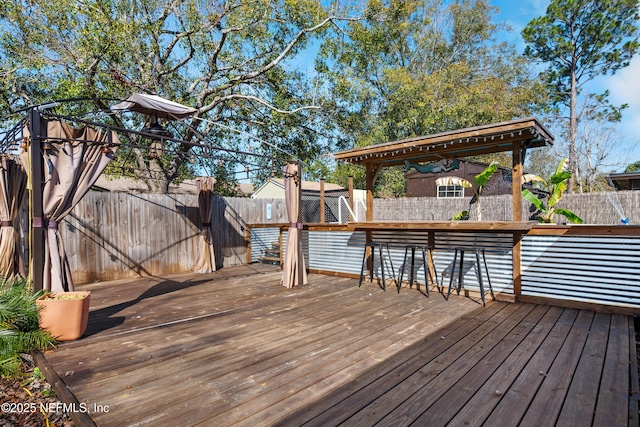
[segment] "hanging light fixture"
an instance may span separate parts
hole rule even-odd
[[[162,139],[166,137],[172,137],[173,135],[159,124],[157,117],[154,117],[154,121],[147,128],[142,131],[153,136],[149,137],[152,141],[151,145],[150,145],[148,154],[150,159],[155,159],[164,155],[164,148],[162,145]]]
[[[143,128],[143,132],[150,134],[156,137],[155,139],[160,139],[163,137],[172,137],[173,135],[159,124],[157,118],[154,118],[154,122],[150,124],[148,128],[144,129]]]

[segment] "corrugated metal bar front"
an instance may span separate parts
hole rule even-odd
[[[512,234],[482,233],[435,233],[436,250],[432,253],[439,280],[448,286],[455,247],[463,247],[470,250],[476,247],[485,248],[487,265],[494,291],[513,293],[512,242]],[[308,268],[329,271],[360,274],[366,232],[314,231],[302,234]],[[376,231],[371,234],[374,242],[389,243],[390,261],[385,250],[384,254],[386,271],[392,266],[397,278],[400,271],[404,266],[404,277],[408,278],[409,265],[403,266],[406,245],[426,246],[428,241],[428,231]],[[463,281],[467,289],[478,289],[475,267],[475,257],[473,252],[466,252],[463,267],[464,274]],[[414,276],[420,283],[424,282],[424,265],[421,252],[418,248],[415,255],[414,266]],[[410,251],[405,262],[410,263]],[[486,276],[483,265],[482,276]],[[282,245],[286,245],[285,238]]]
[[[422,246],[426,247],[428,244],[428,232],[424,231],[415,231],[379,230],[372,233],[373,242],[388,243],[389,247],[389,253],[391,261],[385,265],[385,270],[392,266],[397,279],[400,275],[401,270],[403,274],[403,281],[409,280],[411,265],[411,252],[405,248],[409,245]],[[414,263],[414,279],[420,283],[424,283],[425,279],[424,263],[422,257],[422,253],[420,249],[416,249]],[[361,247],[360,254],[360,261],[362,261],[362,253],[363,249]],[[441,273],[436,266],[439,278]],[[405,265],[405,250],[407,255]],[[382,254],[385,256],[386,251]]]
[[[279,240],[279,228],[251,228],[251,262],[257,262],[264,254],[266,250],[272,248],[273,244],[277,244]]]
[[[356,274],[360,273],[365,237],[365,232],[346,232],[334,231],[330,232],[320,231],[311,231],[307,233],[308,239],[304,239],[308,242],[308,267],[314,269]]]
[[[455,248],[465,249],[465,254],[463,266],[463,279],[464,287],[468,289],[479,290],[476,273],[477,263],[473,249],[484,249],[487,266],[494,292],[513,293],[513,261],[512,257],[513,243],[513,234],[491,233],[446,233],[440,232],[435,234],[435,241],[434,262],[441,281],[448,286],[453,265]],[[486,291],[488,287],[486,282],[484,266],[480,265],[482,275]],[[455,274],[457,277],[459,265],[457,265]],[[458,278],[454,277],[454,286]],[[458,255],[457,263],[461,262]],[[482,257],[480,257],[481,264],[483,263]]]
[[[542,236],[530,235],[523,238],[522,251],[522,294],[527,295],[621,306],[640,307],[640,291],[637,284],[640,277],[640,237],[574,236]]]

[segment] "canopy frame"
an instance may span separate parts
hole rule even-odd
[[[158,137],[148,132],[128,129],[75,117],[54,114],[46,110],[61,104],[57,101],[50,103],[38,105],[20,111],[26,112],[25,116],[10,129],[4,133],[4,137],[0,142],[0,153],[7,153],[14,149],[25,140],[23,129],[28,126],[30,153],[29,158],[31,173],[31,195],[33,203],[31,225],[33,236],[30,251],[32,255],[31,275],[34,292],[43,289],[44,278],[45,240],[46,224],[42,219],[44,214],[43,209],[44,162],[42,154],[43,145],[50,141],[62,142],[68,138],[51,138],[47,133],[47,120],[57,120],[75,122],[94,128],[102,129],[110,136],[112,131],[119,134],[138,135],[149,138]],[[288,163],[290,159],[272,156],[251,152],[229,149],[214,145],[207,141],[198,142],[188,141],[168,136],[162,136],[162,140],[170,140],[186,147],[200,147],[208,149],[211,153],[222,152],[264,158],[276,162]],[[115,141],[110,138],[107,142],[102,142],[106,148],[117,148],[123,146],[135,146],[135,144],[119,141]],[[182,119],[193,113],[187,110],[183,116],[172,112],[167,114],[166,119]],[[123,101],[120,109],[135,111],[136,106],[130,106]],[[163,117],[153,110],[155,106],[151,105],[151,110],[137,112]],[[168,100],[176,108],[185,107]],[[88,143],[97,141],[89,141],[77,140],[76,142]],[[186,152],[176,152],[176,155],[186,155]]]

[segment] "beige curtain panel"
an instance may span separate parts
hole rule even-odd
[[[307,284],[307,276],[304,258],[302,252],[302,227],[300,210],[301,196],[301,175],[299,165],[294,163],[289,163],[285,168],[284,175],[284,179],[286,210],[288,215],[289,225],[283,271],[282,285],[288,288]]]
[[[202,228],[199,243],[199,254],[194,271],[200,273],[207,273],[216,271],[216,260],[211,227],[212,210],[214,195],[213,188],[214,190],[215,179],[210,177],[196,179],[196,186],[198,190],[198,195],[199,211],[202,223]]]
[[[26,172],[16,159],[11,156],[6,155],[2,155],[0,162],[0,275],[8,278],[18,276],[25,277],[25,272],[24,263],[21,254],[19,242],[19,236],[13,224],[19,213],[26,192],[27,178]]]
[[[74,287],[67,258],[63,247],[58,228],[59,223],[85,195],[96,181],[107,165],[114,158],[119,139],[114,132],[107,133],[87,127],[75,129],[60,121],[48,121],[47,126],[47,138],[51,148],[44,149],[44,161],[43,218],[46,229],[45,236],[45,249],[43,289],[50,291],[73,291]],[[28,129],[24,133],[28,135]]]

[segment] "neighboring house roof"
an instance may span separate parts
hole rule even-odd
[[[117,192],[140,193],[147,193],[148,191],[147,185],[143,181],[125,177],[113,177],[102,174],[91,189],[99,191]],[[177,186],[175,185],[170,185],[169,193],[176,194],[197,194],[194,180],[188,180]]]
[[[125,177],[112,177],[102,174],[92,188],[95,191],[121,192],[136,193],[147,193],[148,189],[146,185],[143,181]],[[199,194],[195,184],[195,179],[188,179],[177,185],[170,184],[169,189],[169,194]],[[249,183],[238,183],[240,193],[245,196],[249,196],[253,191],[253,185]]]
[[[239,190],[242,195],[246,197],[248,197],[252,195],[254,191],[254,187],[252,183],[239,183],[238,186],[239,186]]]
[[[619,190],[640,190],[640,172],[629,172],[625,173],[613,173],[609,174],[609,177],[614,186]]]
[[[281,178],[270,178],[252,194],[251,198],[284,198],[284,180]],[[302,181],[301,187],[303,192],[320,192],[320,182]],[[325,192],[332,191],[344,191],[345,188],[333,183],[326,183],[325,181],[324,188]]]

